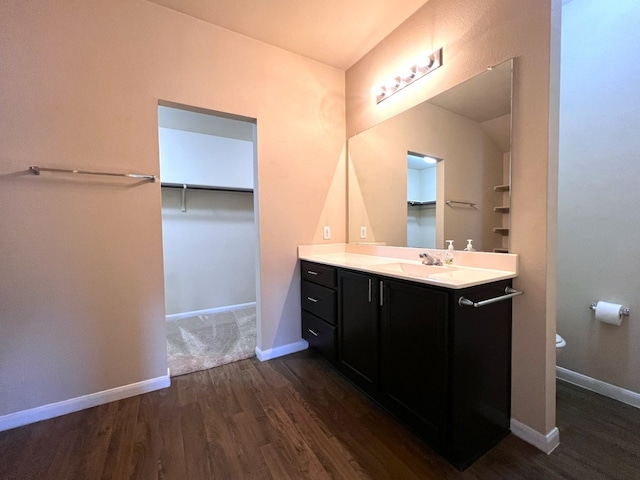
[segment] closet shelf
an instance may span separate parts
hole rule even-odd
[[[497,227],[492,229],[496,233],[503,235],[509,235],[509,228]]]
[[[424,202],[416,201],[407,201],[408,206],[413,207],[435,207],[436,205],[436,201],[428,201]]]
[[[247,193],[253,193],[253,189],[249,188],[228,187],[216,186],[204,185],[190,184],[170,183],[162,182],[161,187],[172,188],[201,190],[220,191],[234,192]]]
[[[253,193],[253,189],[214,186],[200,185],[188,184],[170,183],[162,182],[160,187],[167,188],[181,189],[181,212],[187,212],[187,190],[198,190],[215,191],[228,192]]]
[[[507,185],[502,185],[494,186],[494,191],[501,192],[506,192],[510,191],[510,185],[506,184]]]
[[[510,207],[508,206],[496,206],[498,207],[494,207],[493,210],[494,212],[503,213],[509,213],[510,209]]]

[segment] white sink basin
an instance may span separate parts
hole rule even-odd
[[[402,273],[409,276],[426,278],[438,274],[449,273],[458,269],[452,266],[440,266],[419,264],[400,262],[396,263],[378,264],[371,267],[381,271]]]
[[[381,274],[386,274],[408,278],[418,279],[422,279],[434,284],[453,286],[471,285],[483,283],[502,278],[510,278],[504,276],[505,272],[500,272],[495,270],[466,267],[458,267],[451,265],[440,266],[426,265],[418,263],[402,262],[391,262],[382,264],[372,265],[371,269]]]

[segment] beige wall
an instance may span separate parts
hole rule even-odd
[[[166,374],[160,185],[50,174],[35,177],[24,173],[29,165],[159,174],[157,100],[191,105],[257,119],[257,185],[260,244],[259,331],[258,345],[263,351],[300,340],[296,245],[322,242],[322,225],[331,224],[333,241],[345,241],[344,72],[140,0],[88,1],[8,1],[0,2],[0,208],[2,212],[0,271],[0,415],[35,407],[161,376]]]
[[[421,9],[348,71],[346,79],[347,135],[352,136],[404,110],[481,72],[488,67],[515,56],[513,115],[512,187],[512,251],[520,255],[520,275],[513,285],[526,293],[514,301],[512,415],[518,421],[545,435],[555,427],[555,349],[554,345],[555,323],[555,188],[557,148],[554,134],[557,94],[555,88],[558,59],[556,53],[560,2],[553,0],[484,0],[473,2],[461,0],[431,0]],[[412,61],[419,53],[433,50],[444,46],[444,66],[378,105],[370,93],[371,89]]]
[[[255,302],[256,296],[255,274],[256,232],[254,217],[254,201],[252,193],[228,192],[190,189],[186,195],[186,211],[182,211],[182,190],[174,188],[162,188],[162,231],[164,264],[165,310],[166,315],[179,314]]]
[[[561,104],[559,181],[558,270],[558,331],[568,343],[557,363],[570,370],[636,392],[640,392],[640,326],[638,322],[640,281],[638,270],[640,235],[637,207],[640,203],[638,152],[640,148],[640,136],[636,127],[640,122],[636,91],[640,82],[640,54],[636,45],[626,40],[637,35],[640,24],[640,5],[634,2],[605,3],[574,0],[563,7]],[[618,326],[597,323],[589,305],[600,300],[622,304],[631,308],[631,316]]]

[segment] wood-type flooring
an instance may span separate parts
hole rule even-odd
[[[254,358],[174,378],[171,387],[0,433],[0,480],[170,479],[182,480],[219,479],[394,479],[640,479],[640,410],[562,382],[558,382],[558,425],[561,432],[561,445],[548,456],[511,434],[462,473],[456,470],[356,389],[313,352],[307,351],[261,363]]]

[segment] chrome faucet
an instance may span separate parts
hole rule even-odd
[[[419,254],[419,257],[422,258],[422,263],[425,265],[429,265],[442,266],[442,260],[439,258],[431,256],[429,253],[425,252]]]

